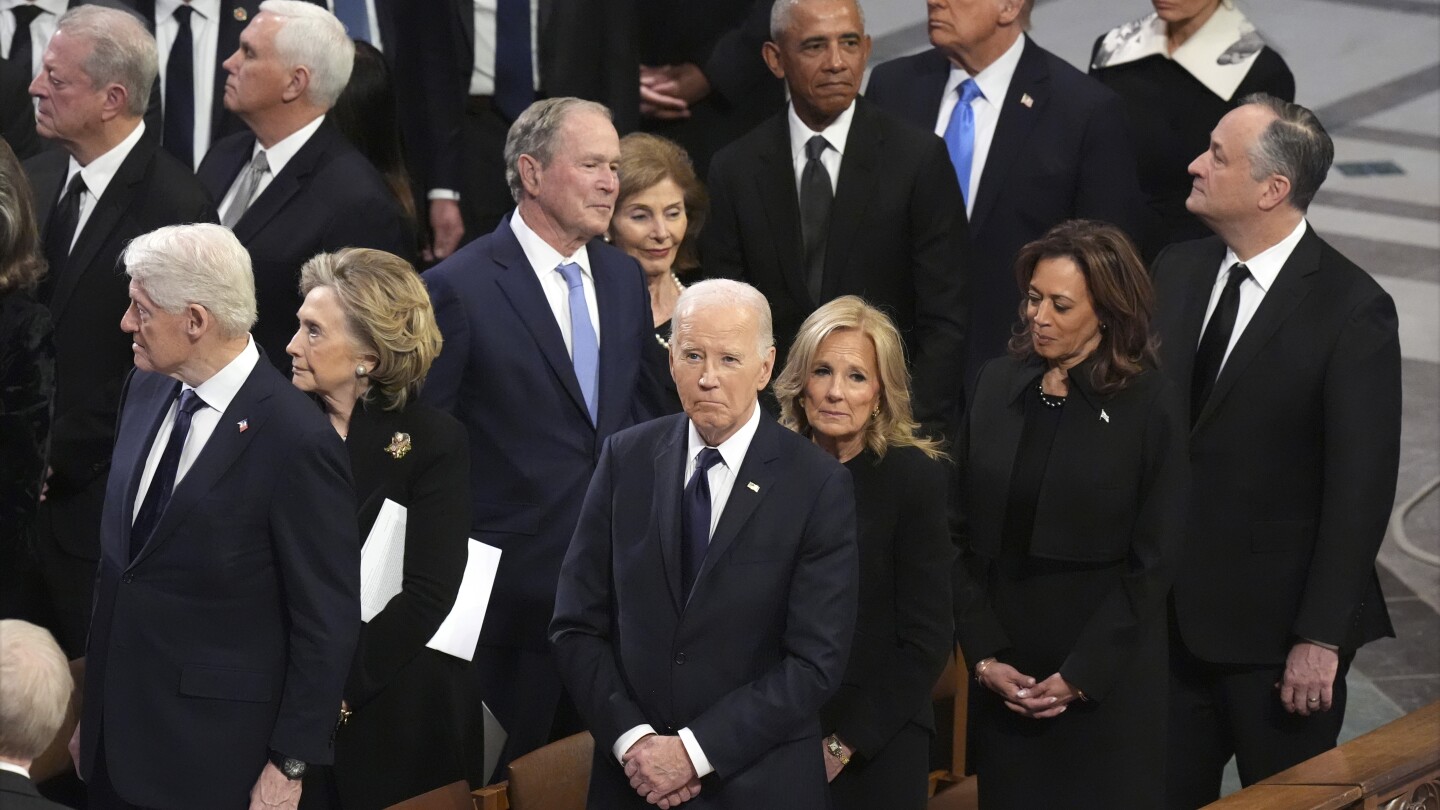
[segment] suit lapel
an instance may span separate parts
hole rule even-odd
[[[734,481],[728,500],[717,525],[691,595],[691,599],[703,585],[707,575],[725,554],[760,503],[769,493],[777,471],[772,463],[780,456],[776,434],[784,429],[766,415],[762,413],[758,428]]]
[[[209,149],[195,174],[217,207],[221,205],[230,187],[250,158],[256,139],[248,130],[242,135],[236,136],[233,141],[226,138],[223,147]]]
[[[180,388],[178,380],[162,387],[158,396],[154,395],[148,400],[138,400],[133,406],[143,430],[118,430],[111,475],[126,475],[113,492],[122,492],[122,507],[116,518],[120,523],[117,535],[122,541],[117,557],[122,563],[129,561],[129,544],[139,485],[150,450],[157,439],[159,430]],[[127,387],[136,380],[133,372],[127,383]]]
[[[677,614],[682,611],[684,604],[680,591],[682,581],[680,504],[683,496],[683,475],[688,461],[685,457],[689,422],[688,417],[676,417],[677,428],[671,430],[657,448],[654,472],[654,496],[651,525],[657,528],[656,535],[667,585]]]
[[[754,178],[761,203],[770,226],[770,241],[776,252],[777,264],[794,300],[804,302],[810,301],[804,274],[801,246],[803,242],[799,217],[799,202],[789,141],[788,116],[783,112],[762,125],[771,128],[758,155],[761,164]]]
[[[932,49],[922,58],[920,74],[913,86],[918,111],[917,120],[928,122],[927,127],[933,126],[938,118],[945,86],[948,81],[951,65],[947,57],[937,49]]]
[[[200,453],[184,476],[175,486],[170,500],[151,537],[140,551],[131,566],[140,564],[170,537],[202,498],[217,488],[220,480],[265,426],[270,411],[263,404],[271,396],[273,366],[262,356],[224,413]],[[247,424],[246,430],[239,430],[234,426],[243,419]]]
[[[1240,376],[1309,292],[1312,285],[1311,277],[1319,268],[1320,241],[1313,229],[1307,226],[1306,232],[1284,265],[1271,288],[1266,293],[1257,310],[1226,359],[1210,395],[1194,426],[1197,431],[1221,404]]]
[[[627,288],[634,289],[624,282],[628,266],[613,267],[605,259],[603,250],[597,247],[588,251],[595,287],[601,335],[605,336],[600,345],[597,415],[596,420],[598,435],[607,435],[614,430],[602,429],[602,426],[618,424],[629,411],[631,390],[621,390],[624,362],[628,347],[622,336],[633,334],[634,324],[626,322],[624,314],[628,309],[624,304],[623,297]]]
[[[1182,297],[1175,322],[1168,330],[1169,338],[1161,345],[1167,361],[1166,373],[1183,391],[1184,401],[1189,402],[1191,376],[1210,295],[1216,279],[1216,272],[1225,251],[1225,245],[1217,239],[1212,250],[1205,250],[1199,264],[1174,269],[1184,275],[1178,282]]]
[[[828,231],[822,298],[832,300],[841,290],[863,289],[864,284],[848,284],[844,274],[848,271],[852,245],[857,235],[864,230],[865,214],[871,200],[875,199],[874,189],[879,181],[878,160],[883,151],[882,134],[867,101],[857,98],[855,112],[842,161]]]
[[[496,282],[541,350],[542,355],[560,380],[588,424],[590,418],[569,353],[566,348],[554,314],[536,276],[511,228],[508,216],[497,230],[492,256],[497,263],[506,269],[497,275]],[[599,299],[599,286],[597,273],[597,303]],[[597,271],[592,262],[592,273]],[[617,325],[617,329],[623,330],[623,325]]]
[[[328,121],[323,123],[255,200],[235,225],[234,234],[245,245],[266,226],[305,185],[310,175],[317,167],[320,157],[330,149],[335,140],[342,137]]]
[[[1014,165],[1023,153],[1030,134],[1043,112],[1049,98],[1049,72],[1039,48],[1027,37],[1005,99],[1000,103],[1000,114],[983,170],[971,224],[972,233],[982,229]],[[1021,102],[1027,95],[1032,101],[1028,105]]]

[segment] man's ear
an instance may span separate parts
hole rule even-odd
[[[521,154],[517,161],[517,171],[521,181],[522,187],[530,197],[538,196],[541,183],[541,176],[543,172],[543,167],[537,158],[528,154]]]
[[[312,78],[310,68],[304,65],[298,65],[291,69],[289,77],[282,95],[283,100],[288,103],[303,98],[308,90],[308,86]]]
[[[780,47],[776,42],[767,41],[762,46],[762,57],[765,63],[771,72],[775,77],[783,80],[785,77],[783,65],[780,58]]]
[[[1264,182],[1258,206],[1263,211],[1270,211],[1287,202],[1291,196],[1292,185],[1289,179],[1279,174],[1271,174]]]
[[[118,83],[113,83],[104,88],[105,97],[101,110],[101,117],[103,121],[109,121],[125,113],[129,103],[128,91],[124,86]]]
[[[197,303],[189,303],[185,311],[187,336],[193,344],[214,327],[214,318],[207,308]]]

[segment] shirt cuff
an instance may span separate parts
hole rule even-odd
[[[679,730],[678,734],[692,763],[698,778],[703,778],[715,770],[704,753],[693,731],[686,727]]]
[[[637,742],[644,736],[655,733],[653,727],[648,724],[642,724],[634,727],[620,736],[612,748],[612,753],[617,761],[621,761],[624,754]]]
[[[1323,648],[1333,652],[1339,652],[1339,646],[1312,639],[1302,639],[1303,641]]]
[[[438,188],[427,191],[427,200],[448,200],[459,201],[461,198],[459,192],[449,189]]]

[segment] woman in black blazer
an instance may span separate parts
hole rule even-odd
[[[347,249],[314,257],[301,270],[300,327],[286,349],[292,359],[294,385],[317,396],[349,451],[359,511],[360,543],[364,542],[387,500],[406,509],[402,588],[362,629],[344,692],[344,725],[336,731],[334,767],[310,769],[302,794],[302,807],[382,808],[465,777],[470,759],[479,762],[480,751],[467,749],[469,702],[465,697],[469,662],[426,647],[454,604],[467,561],[470,508],[468,446],[463,428],[451,416],[419,403],[415,397],[442,343],[427,292],[411,265],[391,254],[371,249]]]
[[[1187,420],[1173,389],[1156,369],[1156,343],[1150,332],[1151,285],[1134,247],[1118,228],[1089,220],[1063,223],[1022,250],[1015,271],[1025,298],[1010,355],[989,362],[982,371],[956,449],[962,484],[962,518],[956,523],[960,557],[955,567],[956,636],[981,688],[971,690],[969,725],[981,807],[1162,807],[1167,675],[1165,599],[1185,521]]]
[[[1208,149],[1210,132],[1239,99],[1260,91],[1292,102],[1295,95],[1295,79],[1282,57],[1261,39],[1257,30],[1230,0],[1167,0],[1154,3],[1156,12],[1109,31],[1094,42],[1089,74],[1122,96],[1137,161],[1138,178],[1151,207],[1148,233],[1134,235],[1149,259],[1166,244],[1209,236],[1210,230],[1185,208],[1192,181],[1188,165]]]
[[[935,442],[917,435],[910,405],[910,385],[900,333],[886,315],[855,296],[844,296],[819,307],[804,321],[774,388],[785,426],[807,436],[844,464],[852,475],[856,500],[860,569],[858,617],[851,652],[839,691],[822,709],[821,720],[827,732],[823,754],[836,808],[924,808],[927,794],[928,747],[934,729],[930,693],[953,647],[948,574],[954,556],[945,517],[948,467]]]

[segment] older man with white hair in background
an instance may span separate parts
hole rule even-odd
[[[21,620],[0,620],[0,806],[12,810],[46,810],[63,806],[42,798],[31,781],[29,770],[33,762],[49,745],[64,722],[73,685],[66,658],[51,634],[42,628]]]
[[[77,732],[79,772],[88,784],[90,808],[296,808],[308,764],[330,762],[343,686],[360,627],[358,534],[347,452],[320,409],[261,357],[249,332],[256,310],[249,258],[233,234],[216,224],[167,227],[136,238],[123,255],[131,299],[119,326],[132,337],[135,369],[123,397],[102,529],[101,556],[88,649],[83,717]]]
[[[218,203],[221,223],[234,231],[253,258],[260,317],[254,337],[270,362],[287,371],[290,363],[285,351],[299,304],[298,275],[301,265],[315,254],[347,247],[377,248],[414,261],[414,240],[397,201],[378,172],[325,117],[350,79],[355,49],[339,19],[322,7],[298,0],[266,0],[240,36],[239,48],[225,63],[224,106],[244,122],[249,129],[215,142],[195,174]]]

